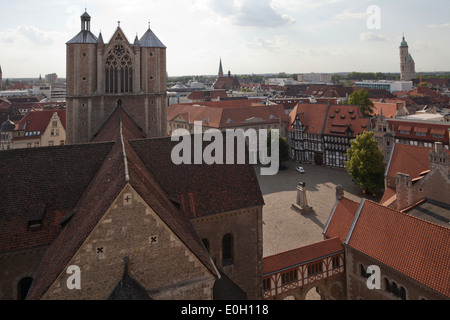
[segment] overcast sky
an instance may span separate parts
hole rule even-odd
[[[91,29],[96,36],[101,30],[105,42],[109,41],[120,20],[122,28],[131,42],[138,33],[139,39],[147,29],[150,20],[152,30],[167,47],[167,67],[169,76],[217,74],[220,56],[226,73],[229,69],[233,74],[333,72],[399,72],[399,45],[404,31],[411,53],[416,63],[416,71],[450,71],[450,1],[446,0],[229,0],[42,0],[17,0],[1,3],[0,36],[0,62],[3,72],[3,78],[28,77],[37,77],[41,74],[56,73],[61,77],[65,77],[65,43],[80,31],[80,16],[86,7],[92,18]]]

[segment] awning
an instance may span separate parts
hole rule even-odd
[[[431,134],[438,135],[445,135],[445,132],[447,132],[443,129],[432,129],[431,132]]]
[[[415,132],[420,133],[426,133],[428,132],[428,128],[419,127],[415,127]]]
[[[399,126],[399,130],[401,131],[405,131],[410,132],[411,130],[411,126]]]

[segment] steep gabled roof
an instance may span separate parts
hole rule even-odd
[[[53,241],[60,231],[59,223],[62,217],[72,211],[85,190],[96,174],[112,147],[112,143],[101,143],[103,144],[73,145],[25,149],[7,150],[0,152],[0,175],[2,200],[0,202],[0,252],[24,249],[32,247],[49,245]],[[34,215],[30,210],[34,204],[41,204],[43,208],[41,223],[39,227],[30,228],[30,215]]]
[[[97,136],[98,139],[106,139],[115,138],[114,144],[91,182],[72,211],[62,221],[64,227],[48,249],[39,268],[34,282],[27,299],[40,299],[63,270],[67,264],[89,235],[125,186],[129,183],[156,213],[214,276],[219,277],[219,274],[189,219],[180,211],[175,206],[139,157],[128,141],[138,131],[122,109],[118,107],[108,119]]]
[[[297,116],[306,128],[306,133],[311,134],[323,134],[324,125],[326,122],[326,118],[328,110],[328,104],[299,103],[292,111],[289,116],[290,119],[288,128],[293,131],[292,125]]]

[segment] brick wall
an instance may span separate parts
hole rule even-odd
[[[262,298],[262,207],[253,207],[251,208],[233,211],[191,219],[201,239],[207,239],[209,243],[209,251],[211,256],[216,262],[217,266],[223,270],[238,286],[246,292],[248,298],[254,300]],[[223,237],[227,234],[232,234],[233,238],[233,264],[229,265],[224,265],[222,259],[222,243]]]
[[[39,247],[0,254],[0,300],[18,300],[18,285],[20,280],[26,277],[30,277],[34,279],[36,271],[45,252],[46,247]]]

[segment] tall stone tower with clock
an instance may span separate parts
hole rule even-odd
[[[166,118],[167,99],[166,86],[166,48],[149,27],[141,38],[136,37],[132,43],[128,41],[120,26],[120,21],[115,32],[108,43],[104,43],[102,33],[97,37],[91,31],[91,17],[86,11],[81,17],[81,31],[66,44],[67,64],[67,144],[88,143],[95,135],[112,112],[119,106],[125,110],[142,130],[147,137],[162,137],[167,135]]]

